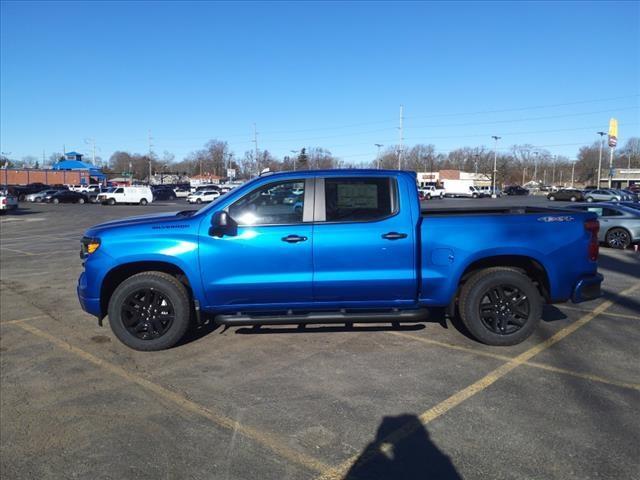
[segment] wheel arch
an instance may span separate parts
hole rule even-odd
[[[195,299],[191,283],[185,272],[178,266],[169,262],[159,261],[136,261],[119,265],[110,270],[105,276],[102,282],[100,292],[100,308],[101,312],[107,312],[110,298],[117,287],[125,280],[133,275],[147,271],[159,271],[173,276],[185,286],[190,297]]]
[[[517,269],[532,279],[546,302],[551,302],[551,287],[548,273],[544,266],[534,258],[524,255],[496,255],[478,259],[469,264],[463,272],[459,284],[458,291],[470,277],[477,271],[492,267],[504,267]]]

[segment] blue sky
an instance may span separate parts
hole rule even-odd
[[[366,162],[376,156],[374,143],[397,144],[399,104],[404,104],[406,144],[433,143],[442,152],[461,146],[491,145],[490,135],[501,135],[503,147],[520,142],[543,146],[553,153],[575,157],[578,146],[596,140],[595,131],[605,129],[611,116],[619,118],[621,143],[631,135],[640,136],[640,2],[472,2],[468,3],[364,2],[345,3],[67,2],[1,2],[0,147],[13,158],[69,149],[90,153],[85,139],[94,138],[104,159],[117,149],[145,153],[150,130],[155,152],[171,151],[179,160],[211,138],[227,140],[238,157],[252,148],[253,122],[257,124],[259,146],[280,156],[304,146],[322,146],[349,162]]]

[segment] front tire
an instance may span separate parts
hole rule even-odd
[[[115,205],[115,199],[111,198],[109,200],[108,198],[107,204],[111,206]]]
[[[555,196],[552,195],[547,198],[551,201],[555,201],[556,200]]]
[[[79,204],[84,204],[85,202],[86,201],[82,198],[79,198],[78,201]]]
[[[587,202],[592,203],[594,201],[593,197],[587,197],[586,200]]]
[[[191,303],[186,288],[174,277],[164,272],[150,271],[131,276],[118,286],[111,297],[108,308],[109,322],[114,335],[128,347],[141,351],[154,351],[170,348],[181,340],[189,327],[191,315]]]
[[[577,197],[574,196],[573,195],[570,199],[571,202],[575,202],[577,201]]]
[[[148,201],[144,198],[142,198],[139,203],[139,204],[143,206],[147,205]]]
[[[613,228],[607,232],[606,237],[606,241],[607,245],[611,248],[618,249],[624,249],[628,248],[631,243],[631,239],[630,235],[628,231],[622,228]]]
[[[197,199],[196,200],[196,204],[201,204],[202,202],[203,201],[199,198]]]
[[[505,346],[519,344],[530,336],[537,326],[541,318],[543,302],[538,290],[529,277],[515,269],[503,267],[486,268],[476,273],[464,284],[459,297],[459,311],[463,323],[473,337],[485,344],[496,346]]]
[[[57,204],[59,203],[59,199],[56,198],[55,197],[52,201],[53,204]]]

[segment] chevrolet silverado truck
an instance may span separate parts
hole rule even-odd
[[[261,176],[226,194],[202,209],[142,216],[108,222],[90,228],[80,242],[84,268],[76,288],[82,309],[97,317],[100,324],[107,315],[114,335],[125,344],[137,350],[160,350],[176,345],[191,325],[211,321],[228,326],[292,324],[419,322],[426,320],[430,309],[443,306],[450,315],[458,315],[472,336],[487,345],[514,345],[529,337],[539,323],[544,303],[581,302],[599,297],[602,277],[597,271],[599,225],[595,213],[531,207],[495,207],[487,209],[421,211],[416,188],[415,173],[378,170],[331,170],[275,173]],[[295,205],[273,202],[270,196],[283,189],[301,191],[300,199]]]

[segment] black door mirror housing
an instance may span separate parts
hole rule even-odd
[[[212,217],[211,222],[211,226],[209,230],[209,235],[216,237],[222,237],[225,235],[232,236],[236,236],[238,224],[225,210],[214,213]]]

